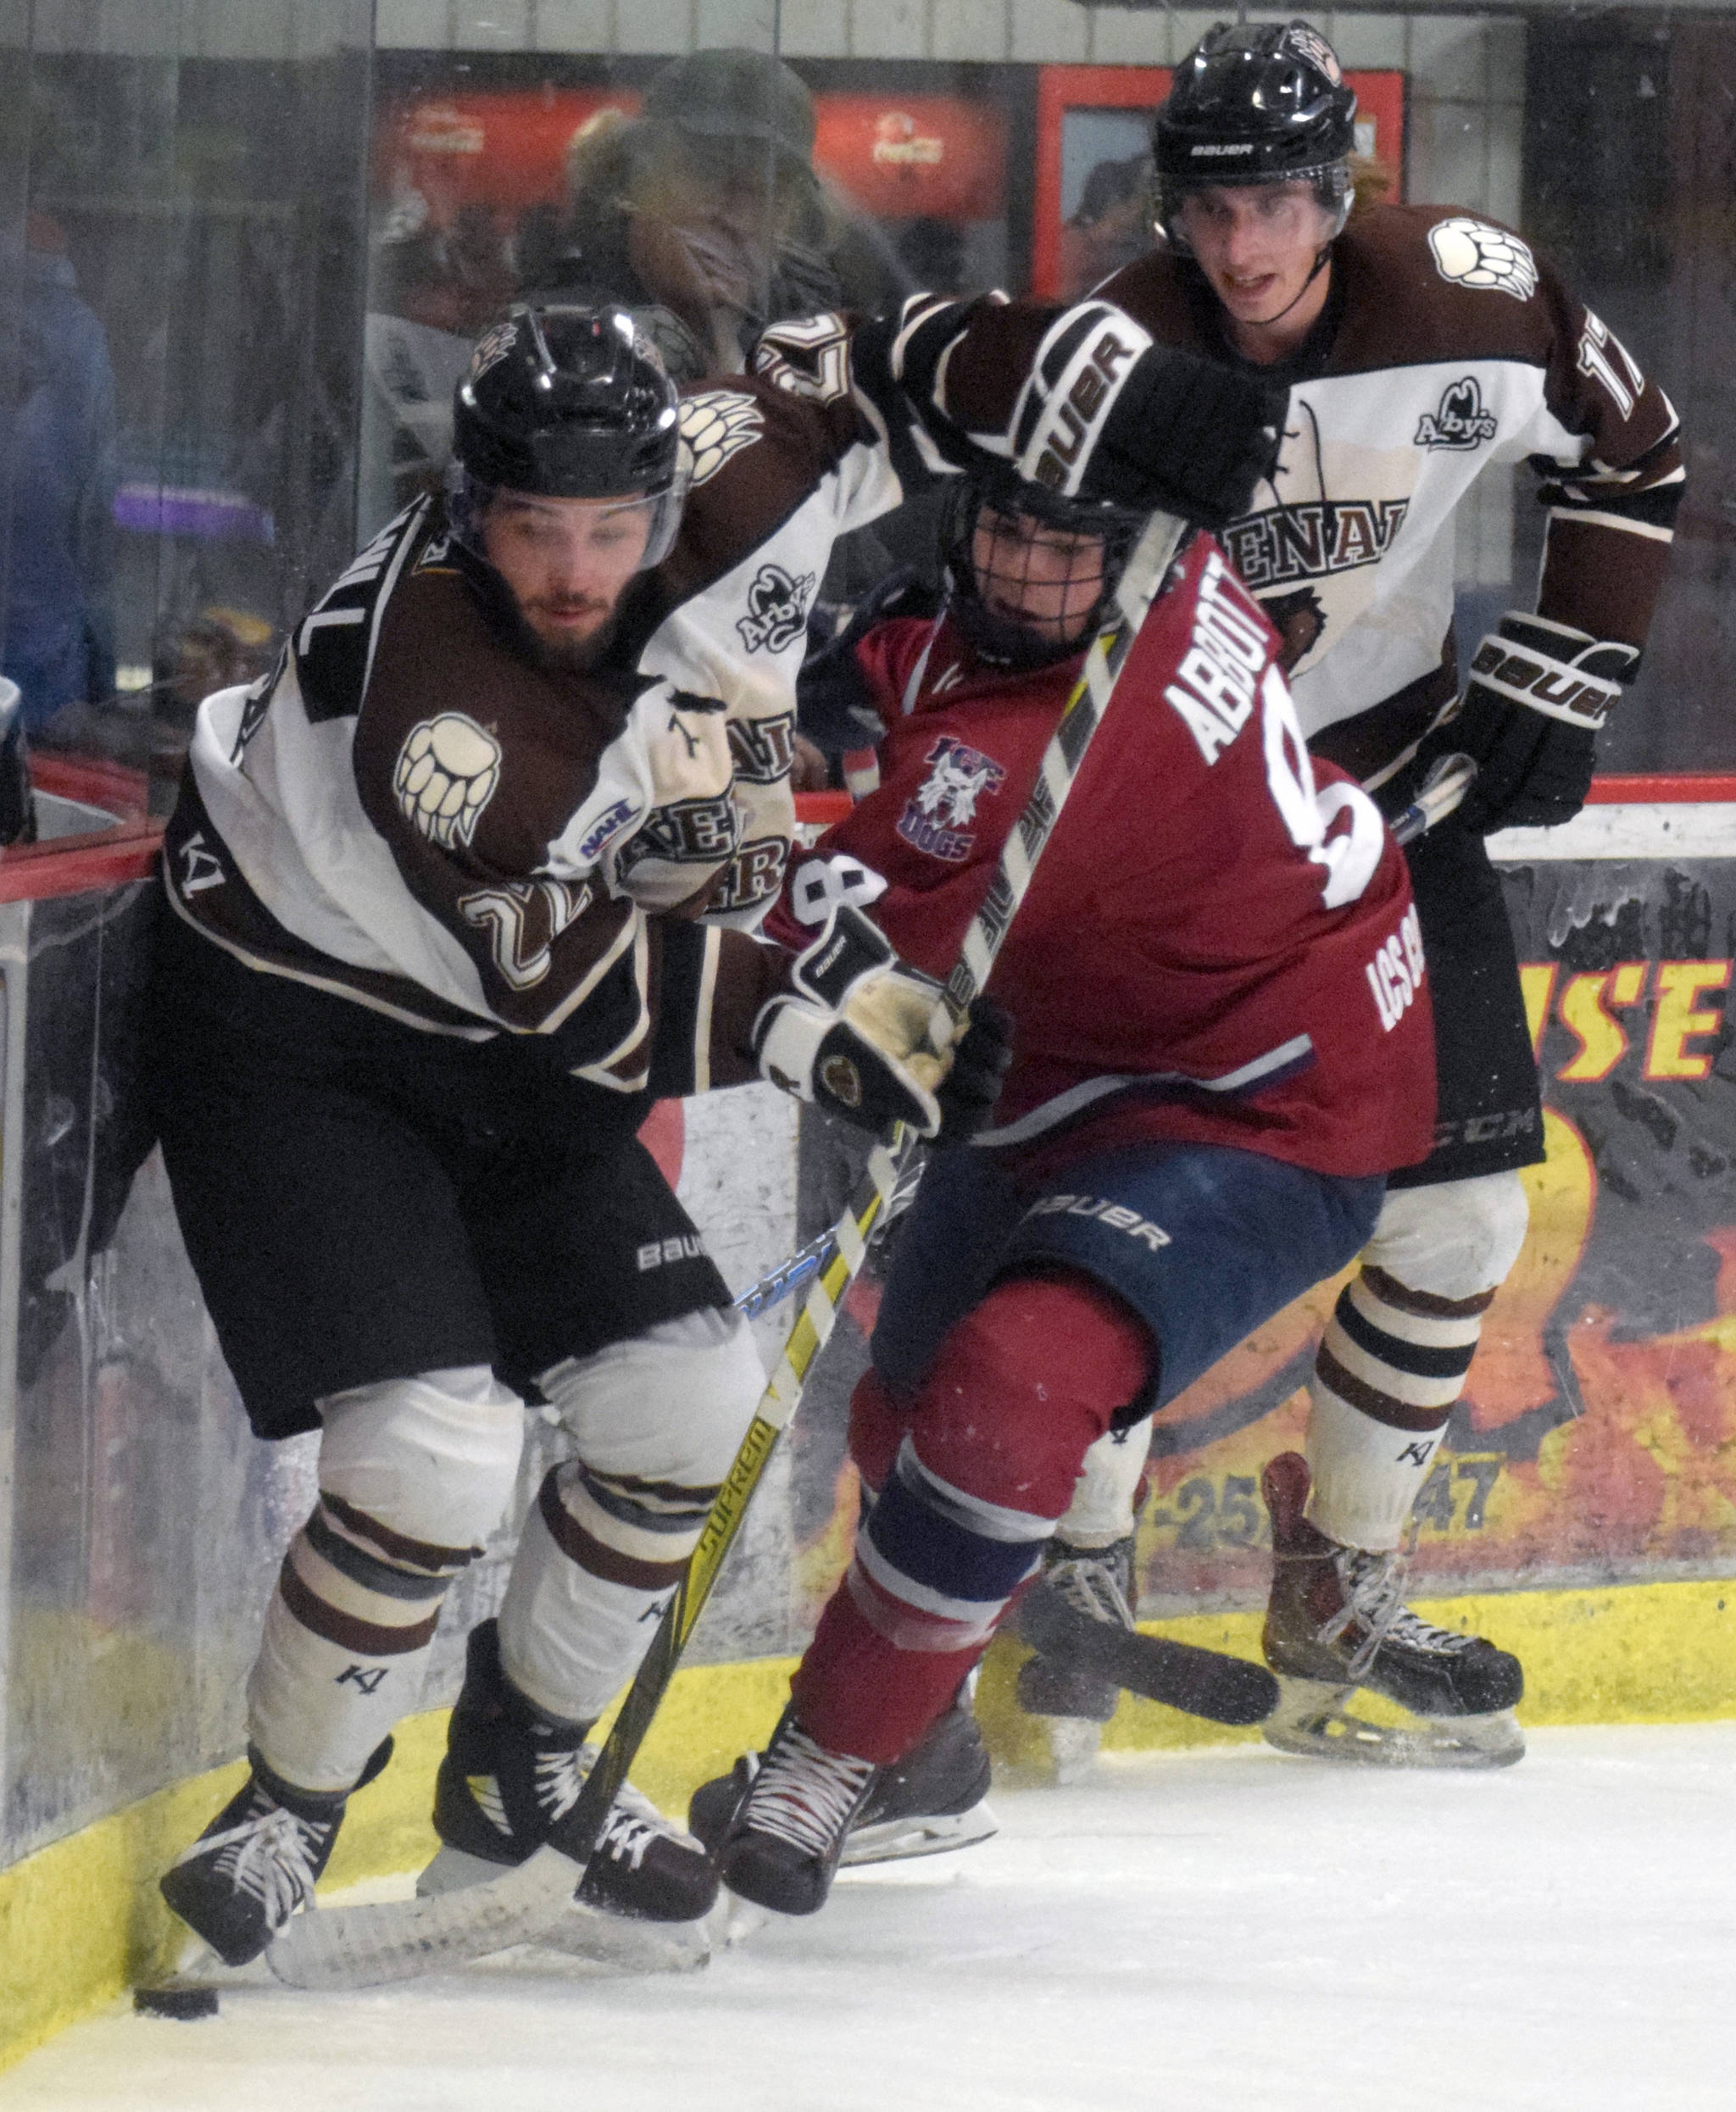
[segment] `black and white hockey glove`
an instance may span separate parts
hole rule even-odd
[[[957,1092],[949,1092],[949,1075],[979,1025],[988,1041],[1005,1048],[1006,1034],[994,1031],[999,1009],[972,1009],[971,1026],[956,1048],[937,1049],[928,1031],[942,986],[899,959],[887,938],[860,910],[844,903],[834,909],[819,938],[794,960],[790,989],[761,1008],[752,1031],[751,1048],[762,1075],[783,1090],[876,1133],[897,1119],[938,1142],[959,1142],[986,1123],[999,1092],[1000,1064],[978,1040]]]
[[[1185,350],[1153,344],[1138,356],[1106,417],[1079,478],[1082,494],[1141,510],[1162,509],[1216,531],[1247,512],[1257,483],[1274,471],[1287,399],[1284,391]]]
[[[1472,659],[1463,698],[1441,731],[1449,748],[1467,753],[1479,764],[1477,778],[1460,811],[1462,825],[1482,834],[1516,826],[1550,827],[1570,820],[1585,802],[1595,765],[1595,736],[1625,683],[1633,681],[1639,659],[1639,647],[1596,640],[1581,631],[1537,616],[1510,612],[1501,618],[1496,633],[1483,637]]]

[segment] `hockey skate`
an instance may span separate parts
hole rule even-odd
[[[823,1748],[804,1730],[791,1707],[786,1709],[722,1838],[718,1855],[722,1881],[737,1897],[784,1915],[807,1915],[819,1910],[828,1895],[849,1828],[866,1803],[880,1770],[875,1763]]]
[[[465,1684],[451,1715],[448,1748],[437,1774],[433,1826],[444,1846],[418,1881],[418,1892],[426,1897],[498,1876],[502,1867],[520,1865],[548,1838],[550,1830],[574,1805],[598,1748],[583,1742],[583,1727],[552,1723],[509,1685],[500,1667],[497,1624],[492,1620],[479,1624],[468,1640]],[[628,1785],[614,1804],[576,1895],[576,1905],[642,1920],[688,1924],[705,1915],[715,1900],[718,1879],[702,1843],[662,1816],[650,1801]]]
[[[1267,1742],[1288,1752],[1373,1765],[1481,1768],[1511,1764],[1523,1756],[1523,1737],[1512,1712],[1523,1691],[1519,1660],[1479,1637],[1455,1633],[1423,1620],[1403,1603],[1404,1557],[1360,1550],[1332,1541],[1303,1516],[1310,1479],[1303,1457],[1292,1452],[1272,1459],[1261,1481],[1273,1527],[1275,1575],[1263,1637],[1266,1661],[1280,1677],[1283,1699],[1263,1727]],[[1370,1720],[1349,1705],[1359,1688],[1381,1695],[1410,1713],[1414,1721],[1398,1726]]]
[[[1015,1695],[1022,1711],[1040,1720],[1059,1783],[1066,1784],[1082,1778],[1097,1757],[1102,1726],[1114,1716],[1122,1691],[1114,1680],[1071,1658],[1038,1653],[1020,1665]],[[1031,1590],[1052,1594],[1074,1612],[1098,1624],[1131,1633],[1136,1626],[1132,1605],[1134,1544],[1131,1535],[1102,1549],[1079,1548],[1055,1538],[1045,1548],[1042,1576]]]
[[[293,1913],[313,1904],[314,1887],[328,1863],[351,1792],[325,1793],[301,1791],[276,1776],[251,1748],[249,1780],[160,1881],[159,1888],[170,1908],[230,1967],[239,1967],[259,1957]],[[376,1778],[391,1755],[389,1737],[373,1755],[357,1787]]]
[[[881,1768],[868,1797],[848,1830],[838,1865],[847,1868],[934,1854],[963,1848],[992,1837],[999,1826],[987,1802],[992,1765],[968,1700],[960,1698],[904,1759]],[[689,1829],[714,1850],[721,1843],[737,1809],[756,1781],[763,1764],[763,1755],[753,1751],[738,1759],[730,1774],[708,1781],[695,1791],[688,1813]]]

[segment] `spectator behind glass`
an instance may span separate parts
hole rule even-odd
[[[1143,153],[1121,160],[1102,160],[1087,175],[1077,209],[1064,230],[1061,297],[1074,298],[1088,292],[1112,273],[1132,262],[1149,247],[1152,217],[1150,156]]]
[[[103,326],[80,296],[60,228],[43,214],[27,214],[24,243],[0,236],[0,345],[12,347],[12,370],[0,391],[0,469],[9,492],[0,668],[21,690],[24,725],[32,732],[69,702],[107,702],[115,689],[113,507],[116,486],[114,381]]]
[[[604,110],[576,133],[568,154],[568,211],[562,243],[552,256],[543,228],[532,228],[520,251],[544,257],[543,275],[526,296],[542,301],[616,299],[632,308],[678,381],[743,371],[748,350],[765,324],[847,304],[875,313],[904,290],[904,275],[876,233],[826,191],[811,165],[815,124],[812,96],[791,68],[767,54],[737,47],[698,52],[673,61],[652,80],[637,119]]]

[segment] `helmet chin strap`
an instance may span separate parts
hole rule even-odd
[[[1295,296],[1277,315],[1261,320],[1249,327],[1267,328],[1283,320],[1303,299],[1322,270],[1329,265],[1333,243],[1330,240],[1318,253],[1310,273]]]

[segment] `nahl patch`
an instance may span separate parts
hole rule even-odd
[[[1077,1194],[1060,1193],[1043,1197],[1025,1214],[1027,1220],[1044,1215],[1060,1214],[1096,1220],[1107,1228],[1119,1231],[1155,1252],[1171,1243],[1171,1236],[1133,1209],[1107,1199]]]
[[[992,759],[949,735],[939,736],[926,757],[929,774],[908,801],[896,826],[896,833],[914,848],[952,864],[967,860],[975,840],[973,830],[979,800],[997,792],[1006,778],[1005,769]]]
[[[1484,407],[1476,376],[1467,375],[1444,388],[1436,412],[1422,415],[1413,444],[1426,448],[1469,450],[1498,437],[1497,416]]]

